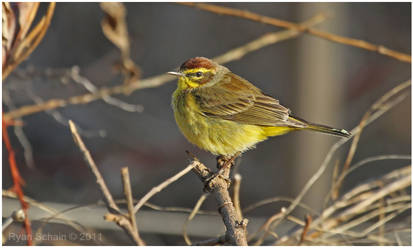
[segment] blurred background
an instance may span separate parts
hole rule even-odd
[[[69,203],[77,205],[97,202],[101,197],[93,177],[74,143],[66,122],[70,118],[81,128],[84,140],[113,194],[122,198],[120,167],[129,166],[134,197],[139,198],[156,185],[185,167],[189,160],[184,150],[189,150],[211,168],[215,168],[215,157],[187,142],[176,126],[171,105],[171,95],[176,86],[176,80],[159,87],[139,90],[128,96],[120,95],[116,97],[130,104],[143,105],[143,112],[128,112],[99,100],[85,105],[69,106],[52,111],[25,116],[23,130],[30,144],[25,150],[10,127],[9,132],[22,176],[26,182],[23,193],[41,202]],[[336,43],[305,34],[277,43],[247,54],[241,59],[225,64],[230,70],[252,82],[268,94],[278,98],[283,105],[289,107],[295,115],[307,120],[349,130],[355,127],[373,102],[389,90],[411,77],[411,65],[376,53]],[[9,111],[10,105],[4,104],[7,98],[17,107],[54,98],[66,98],[88,92],[82,86],[64,76],[65,71],[77,65],[80,74],[98,87],[107,87],[122,84],[122,77],[115,71],[114,64],[120,60],[120,52],[103,34],[100,24],[104,15],[98,3],[58,3],[50,27],[43,40],[31,56],[12,73],[3,84],[3,112]],[[233,17],[219,15],[172,3],[125,3],[129,36],[131,40],[131,59],[141,68],[141,79],[162,74],[177,67],[186,59],[197,56],[214,57],[253,40],[266,33],[284,29]],[[293,22],[300,23],[320,13],[326,13],[329,18],[315,28],[346,37],[361,39],[405,53],[411,54],[411,3],[226,3],[220,5],[233,7]],[[277,196],[295,197],[320,165],[330,148],[339,138],[302,131],[270,139],[242,155],[237,170],[243,177],[240,194],[242,207],[266,198]],[[364,130],[353,163],[373,155],[388,154],[411,154],[411,103],[410,97]],[[198,178],[190,173],[151,199],[152,203],[164,206],[193,207],[203,188]],[[391,169],[406,165],[407,161],[392,160],[372,163],[352,174],[342,190],[363,180],[386,173]],[[303,201],[315,209],[320,208],[331,183],[331,169],[311,189]],[[284,202],[264,207],[252,213],[257,217],[269,216],[288,204]],[[3,189],[9,189],[12,185],[6,152],[3,145]],[[347,143],[333,160],[343,163],[349,147]],[[216,202],[211,197],[202,207],[207,210],[216,210]],[[33,160],[25,159],[24,154],[30,146]],[[169,244],[164,240],[154,244]]]

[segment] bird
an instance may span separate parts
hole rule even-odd
[[[186,60],[177,71],[168,72],[168,74],[178,77],[177,87],[172,96],[172,106],[176,122],[180,130],[188,141],[202,149],[219,156],[235,156],[255,147],[257,143],[261,142],[270,137],[282,135],[292,131],[307,130],[343,137],[347,137],[351,135],[348,131],[306,121],[293,115],[289,109],[280,104],[278,100],[264,93],[250,82],[234,73],[227,68],[205,57],[196,57]]]

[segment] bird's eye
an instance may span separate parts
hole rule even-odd
[[[198,77],[200,77],[204,74],[201,72],[197,72],[196,75]]]

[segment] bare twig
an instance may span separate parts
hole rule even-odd
[[[21,125],[14,125],[13,128],[14,128],[14,132],[18,140],[22,146],[23,147],[23,151],[26,164],[28,168],[34,169],[35,167],[33,156],[33,152],[32,147]],[[4,88],[6,87],[3,87],[3,91],[2,97],[3,95],[3,101],[7,106],[9,110],[12,110],[17,109],[16,108],[10,96],[9,91]],[[22,121],[20,117],[15,121]]]
[[[311,223],[312,219],[311,215],[307,214],[305,220],[305,226],[303,228],[302,234],[301,234],[299,243],[297,244],[302,245],[305,240],[307,234]]]
[[[410,55],[393,50],[387,48],[381,45],[376,45],[362,40],[344,37],[315,29],[313,28],[308,28],[298,24],[274,18],[261,15],[248,11],[232,8],[202,3],[179,3],[181,4],[194,7],[200,9],[218,14],[227,15],[241,18],[274,26],[286,28],[293,30],[303,31],[315,36],[331,41],[379,53],[380,54],[394,58],[403,62],[411,63],[411,57]]]
[[[69,120],[69,126],[72,133],[73,139],[83,155],[84,159],[94,175],[97,183],[104,197],[104,200],[108,209],[110,213],[106,214],[105,217],[106,220],[115,222],[119,226],[123,229],[128,236],[138,245],[146,245],[139,236],[137,229],[132,225],[131,221],[127,218],[121,213],[119,208],[113,199],[112,195],[107,187],[105,182],[88,150],[82,140],[73,121]]]
[[[194,210],[189,208],[175,207],[165,207],[156,205],[152,203],[147,202],[143,205],[154,210],[168,212],[176,212],[189,213],[189,214]],[[218,214],[214,211],[210,211],[198,210],[197,214],[210,215],[216,215]]]
[[[356,135],[355,135],[350,148],[345,162],[342,169],[341,174],[345,174],[348,169],[355,154],[356,150],[362,131],[365,126],[368,119],[374,112],[381,109],[385,107],[387,101],[388,101],[399,93],[406,89],[412,84],[410,80],[400,84],[389,91],[373,103],[369,110],[364,114],[358,126],[359,130]],[[336,199],[338,196],[342,181],[338,180],[332,187],[334,189],[332,193],[332,199]]]
[[[106,131],[102,129],[96,130],[85,130],[85,129],[78,126],[77,125],[77,130],[80,135],[86,137],[97,137],[95,136],[101,137],[105,137],[106,135]],[[70,121],[57,110],[56,109],[52,109],[50,110],[46,110],[45,113],[50,115],[56,122],[66,127],[68,127],[68,121]],[[32,87],[25,87],[25,89],[29,97],[30,98],[37,104],[43,104],[45,101],[39,96],[35,94],[33,90],[29,89]]]
[[[104,197],[104,199],[108,207],[110,212],[119,213],[120,211],[119,207],[116,205],[110,192],[106,185],[106,184],[95,163],[90,153],[83,142],[79,134],[78,133],[76,126],[73,122],[74,121],[69,120],[69,126],[74,140],[76,144],[82,153],[85,161],[93,173],[96,178],[96,182],[98,185]]]
[[[342,172],[342,174],[337,178],[333,181],[337,184],[334,185],[340,185],[349,174],[362,166],[372,162],[384,160],[408,160],[412,159],[410,155],[404,155],[390,154],[388,155],[381,155],[369,157],[362,160],[356,163],[347,170]],[[330,195],[334,193],[335,190],[337,190],[337,186],[333,186],[330,191],[330,192],[327,196],[327,197],[326,201]],[[338,192],[337,195],[338,197]]]
[[[144,108],[142,105],[138,104],[130,104],[113,97],[109,96],[105,96],[101,98],[104,101],[108,104],[119,108],[125,111],[132,112],[143,112]],[[91,93],[95,93],[99,90],[98,89],[89,79],[80,75],[80,68],[77,66],[73,66],[70,71],[70,76],[73,81],[81,85],[87,90]]]
[[[248,240],[252,240],[258,233],[264,231],[264,232],[261,236],[254,244],[254,246],[258,246],[262,244],[264,240],[268,235],[270,230],[269,229],[271,224],[276,220],[282,218],[286,210],[287,209],[283,207],[280,211],[269,217],[265,222],[259,229],[257,232],[253,234],[248,237]]]
[[[397,232],[394,232],[394,233],[397,243],[398,246],[403,246],[403,244],[400,238],[400,237]]]
[[[192,245],[192,243],[187,233],[187,228],[190,221],[194,218],[205,200],[206,200],[209,193],[203,193],[196,203],[192,211],[185,222],[183,228],[183,236],[185,241],[187,245]]]
[[[53,208],[47,206],[25,195],[23,199],[33,207],[36,207],[48,213],[52,214],[52,216],[46,219],[54,219],[60,216],[60,220],[72,227],[76,230],[80,232],[81,232],[85,231],[79,228],[80,225],[63,216],[62,217],[63,213]],[[14,199],[18,199],[16,193],[9,190],[2,190],[2,196]]]
[[[24,181],[20,174],[16,160],[15,152],[11,144],[10,139],[7,128],[9,124],[3,118],[2,123],[2,136],[8,155],[8,160],[10,168],[10,171],[13,183],[13,188],[17,195],[22,209],[24,212],[24,225],[27,236],[27,245],[32,246],[32,232],[31,223],[28,216],[28,210],[29,206],[24,199],[24,194],[22,188]]]
[[[350,139],[341,139],[333,145],[327,154],[323,162],[320,167],[305,185],[303,189],[288,208],[281,219],[277,220],[275,226],[279,224],[285,216],[289,215],[295,208],[304,196],[312,186],[320,177],[328,167],[329,163],[332,158],[335,151],[348,141]],[[385,100],[390,100],[387,102],[381,102],[380,106],[372,105],[372,109],[373,107],[378,110],[375,112],[366,119],[365,126],[366,126],[389,110],[400,102],[407,97],[407,93],[401,95],[390,101],[391,95],[386,94]],[[358,126],[351,130],[352,136],[356,134],[362,129]],[[402,84],[404,89],[411,84],[410,79]],[[400,91],[395,91],[391,90],[394,94],[398,93]],[[399,86],[395,87],[399,89]]]
[[[286,31],[273,32],[265,34],[257,39],[237,48],[230,50],[223,54],[212,59],[220,64],[223,64],[240,59],[249,53],[260,49],[266,46],[280,42],[289,39],[297,37],[302,33],[302,31],[294,30],[284,30]],[[313,26],[322,22],[326,19],[325,15],[319,14],[308,20],[300,24],[304,27],[308,27]]]
[[[234,179],[233,194],[233,200],[235,209],[237,213],[238,219],[243,219],[242,208],[241,210],[240,199],[240,188],[242,177],[241,175],[237,173],[237,174],[234,175]]]
[[[70,105],[86,104],[103,98],[112,95],[123,94],[127,95],[137,90],[158,87],[175,79],[175,77],[165,74],[151,77],[141,80],[133,81],[125,85],[120,85],[108,88],[104,87],[95,92],[77,96],[73,96],[66,99],[51,99],[41,104],[27,105],[6,113],[3,116],[4,120],[8,121],[9,120],[53,109],[64,107]],[[241,58],[249,53],[260,49],[266,46],[291,38],[297,37],[302,32],[295,30],[288,30],[286,31],[276,32],[263,35],[257,39],[242,46],[232,49],[217,57],[213,58],[217,63],[224,64]],[[311,26],[317,24],[325,19],[319,15],[303,23],[302,25]]]
[[[363,216],[345,224],[336,229],[332,229],[332,232],[341,233],[353,227],[361,224],[364,223],[369,220],[378,216],[384,211],[384,213],[390,212],[394,212],[381,220],[365,229],[359,234],[362,238],[362,236],[367,236],[367,234],[371,232],[375,229],[394,218],[400,214],[401,213],[410,208],[411,208],[411,204],[399,204],[397,205],[393,205],[383,208],[383,210],[381,209],[376,210],[364,215]],[[327,239],[328,236],[323,237]]]
[[[244,208],[243,211],[245,213],[250,212],[255,209],[262,206],[273,203],[283,201],[288,202],[290,203],[294,201],[294,198],[284,197],[271,197],[273,198],[269,198],[261,200]],[[298,206],[302,207],[305,210],[317,215],[318,214],[320,214],[307,205],[303,203],[299,203]]]
[[[410,166],[406,167],[406,168],[402,168],[401,172],[406,171],[406,169],[409,173],[392,183],[386,186],[379,190],[369,197],[354,206],[347,209],[341,213],[335,219],[341,222],[346,220],[356,215],[363,211],[366,207],[370,205],[376,201],[391,193],[402,189],[408,187],[411,183]],[[335,225],[336,221],[333,220],[329,222],[325,221],[323,222],[323,226],[328,229]],[[323,214],[321,218],[325,217]]]
[[[248,245],[244,220],[238,219],[237,214],[228,191],[228,181],[223,177],[228,177],[229,173],[230,167],[226,167],[221,174],[217,174],[213,173],[204,165],[196,160],[192,161],[197,163],[193,169],[194,173],[198,176],[205,185],[205,190],[212,193],[215,197],[219,207],[219,212],[222,217],[227,230],[226,235],[229,241],[233,245],[241,245],[245,246]],[[218,160],[218,168],[222,167],[226,161],[221,164],[222,161]]]
[[[144,244],[144,243],[139,236],[139,234],[135,215],[133,211],[133,201],[129,172],[128,167],[123,167],[121,170],[121,174],[123,185],[123,189],[127,203],[128,213],[131,224],[134,230],[137,234],[140,240],[141,240],[140,244]]]
[[[195,161],[192,162],[192,163],[182,170],[173,176],[163,182],[157,186],[152,188],[148,193],[143,196],[135,206],[134,210],[135,215],[143,205],[153,196],[161,191],[172,183],[174,182],[186,174],[194,168],[199,162]]]
[[[381,199],[395,192],[403,189],[411,185],[411,167],[409,166],[395,170],[373,181],[362,184],[354,188],[343,196],[330,207],[324,210],[320,217],[319,217],[312,222],[310,226],[311,229],[321,226],[322,228],[317,232],[311,234],[311,237],[314,238],[324,233],[323,240],[335,234],[343,234],[350,235],[354,237],[363,237],[367,235],[367,233],[350,233],[345,231],[354,226],[362,223],[369,219],[379,215],[381,213],[380,208],[370,214],[366,214],[369,210],[369,206]],[[387,211],[397,210],[399,213],[408,206],[402,202],[398,208],[397,206],[398,202],[405,201],[410,202],[410,197],[401,197],[401,199],[394,201],[389,200]],[[284,244],[287,240],[291,239],[300,233],[300,229],[289,235],[281,237],[277,242],[277,244]],[[337,225],[350,219],[357,215],[361,215],[358,220],[347,223],[341,227],[334,229]],[[372,190],[384,184],[382,182],[386,182],[383,187],[376,190]],[[380,203],[373,206],[376,209],[380,207]],[[360,194],[364,192],[370,192],[367,194]],[[355,198],[355,201],[350,200]]]

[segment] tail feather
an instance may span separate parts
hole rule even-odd
[[[290,121],[294,122],[294,126],[297,126],[299,130],[300,129],[315,131],[332,135],[343,137],[350,137],[351,133],[343,129],[338,129],[330,127],[325,125],[310,123],[306,121],[296,117],[291,117],[290,115],[289,120]]]
[[[347,131],[343,129],[338,129],[326,126],[325,125],[313,124],[310,123],[305,129],[316,131],[324,133],[342,137],[350,137],[351,134]]]

